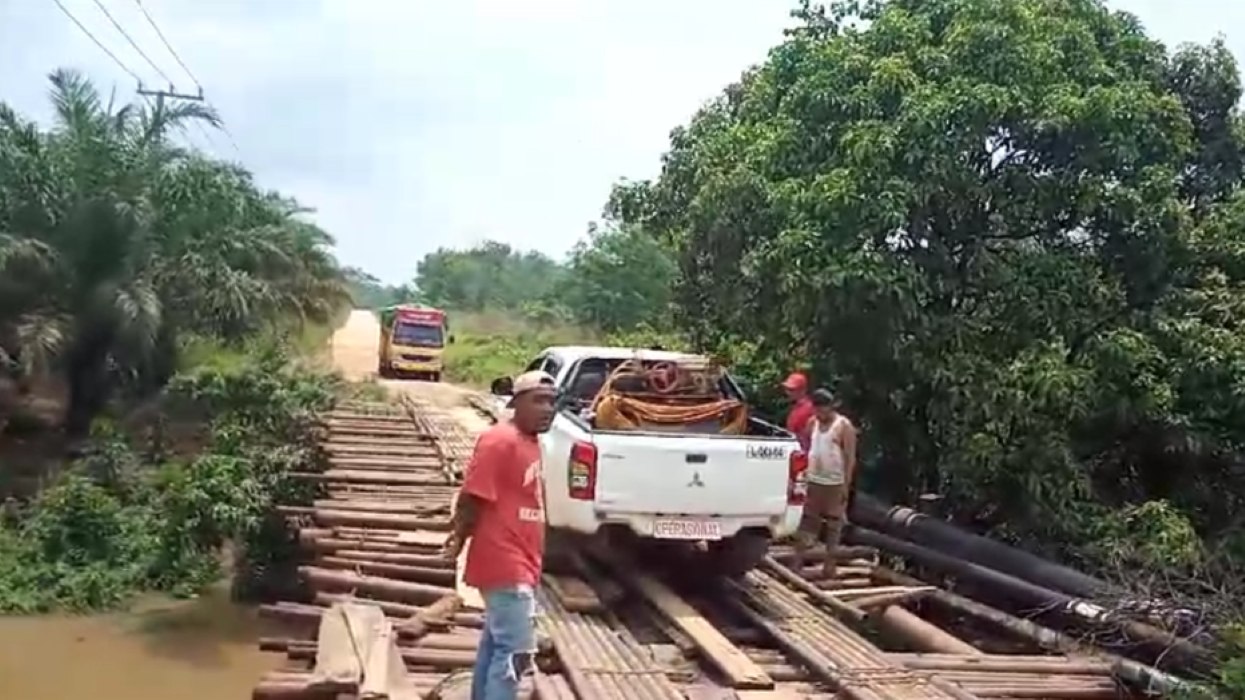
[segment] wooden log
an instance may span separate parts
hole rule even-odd
[[[774,681],[740,649],[731,642],[693,607],[663,584],[650,575],[637,573],[637,569],[622,562],[610,561],[611,567],[623,583],[637,592],[675,627],[694,643],[701,655],[719,669],[732,688],[762,690],[774,688]]]
[[[854,599],[851,604],[861,609],[880,608],[918,600],[936,589],[930,588],[886,593]]]
[[[323,538],[333,538],[350,540],[358,542],[387,542],[401,545],[423,547],[427,549],[440,549],[444,544],[448,535],[444,532],[420,531],[397,531],[355,528],[342,526],[331,529],[313,528],[304,528],[299,531],[300,541],[305,541]]]
[[[405,500],[388,500],[320,499],[313,502],[314,508],[360,511],[378,513],[392,513],[419,516],[432,516],[441,515],[449,518],[449,504],[427,504]]]
[[[463,632],[445,633],[429,633],[417,637],[401,634],[399,647],[453,651],[475,651],[478,647],[481,635],[475,629]],[[289,648],[314,647],[317,642],[312,638],[286,637],[264,637],[259,640],[260,651],[285,653]]]
[[[911,587],[907,586],[876,586],[870,579],[870,585],[866,587],[853,589],[835,589],[825,590],[825,594],[847,602],[851,602],[859,598],[865,598],[874,596],[917,591],[933,591],[936,587],[930,586]]]
[[[442,485],[446,483],[445,477],[438,472],[419,472],[409,473],[382,471],[373,471],[332,468],[322,472],[291,472],[290,476],[301,480],[365,484],[406,485]]]
[[[311,513],[318,524],[332,526],[346,526],[398,530],[417,530],[448,531],[450,527],[449,518],[425,518],[417,516],[395,513],[380,513],[341,509],[315,508]]]
[[[455,593],[454,589],[442,586],[404,581],[360,574],[352,572],[305,566],[299,568],[299,573],[317,588],[333,588],[360,591],[385,599],[403,603],[427,603]]]
[[[1111,676],[1112,666],[1109,661],[1085,657],[1010,655],[965,655],[916,653],[918,654],[889,654],[907,668],[936,671],[974,671],[998,673],[1017,673],[1061,675]]]
[[[463,644],[455,648],[437,648],[421,646],[399,646],[399,651],[408,668],[423,667],[441,670],[453,670],[472,666],[475,660],[476,652],[474,648],[464,648]],[[266,651],[280,651],[286,653],[292,660],[309,660],[315,658],[319,650],[318,645],[314,642],[293,640],[267,639],[263,641]]]
[[[314,605],[284,602],[259,606],[259,614],[268,619],[276,619],[301,625],[315,626],[327,607],[335,603],[351,601],[377,605],[388,615],[399,621],[395,628],[411,636],[411,631],[418,632],[415,621],[422,618],[430,623],[430,627],[443,629],[458,628],[465,630],[482,628],[483,620],[481,615],[454,609],[447,612],[444,599],[430,606],[421,607],[383,601],[361,599],[350,595],[320,592],[315,595],[318,605]],[[456,597],[452,602],[458,605]]]
[[[452,572],[454,568],[454,562],[448,560],[439,554],[416,554],[382,551],[369,551],[344,549],[334,552],[333,556],[345,559],[371,561],[447,570]]]
[[[437,569],[330,556],[324,556],[316,559],[314,563],[327,568],[355,571],[364,574],[420,583],[454,586],[455,582],[454,571],[446,569]]]
[[[317,604],[327,607],[335,603],[349,601],[358,601],[376,604],[388,615],[398,618],[408,618],[417,614],[421,610],[420,606],[386,600],[359,598],[351,594],[333,593],[318,590],[314,595],[314,599]]]

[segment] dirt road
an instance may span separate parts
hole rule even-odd
[[[332,360],[335,368],[351,381],[365,381],[377,376],[378,348],[380,328],[378,319],[373,312],[366,310],[354,310],[343,326],[334,333],[331,342]],[[478,392],[443,382],[382,380],[378,382],[392,393],[403,393],[426,400],[449,413],[465,427],[473,432],[483,430],[489,423],[468,403],[468,397]]]

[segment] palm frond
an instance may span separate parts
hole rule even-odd
[[[220,115],[200,102],[123,103],[114,92],[104,95],[81,73],[62,69],[48,76],[56,124],[46,131],[0,102],[0,363],[16,363],[29,371],[74,366],[70,381],[165,381],[169,359],[164,349],[175,347],[180,332],[240,340],[267,326],[326,318],[349,297],[340,265],[330,252],[334,239],[307,218],[312,211],[292,198],[262,189],[240,164],[218,161],[173,143],[172,136],[195,121],[219,128]]]
[[[67,315],[56,313],[32,313],[15,320],[9,331],[10,362],[23,374],[28,375],[50,371],[56,358],[66,343],[70,320]]]
[[[100,117],[104,113],[98,91],[87,77],[78,71],[69,69],[59,69],[50,74],[49,79],[52,84],[50,96],[62,128],[71,132],[82,132],[98,128],[101,124]]]
[[[17,236],[10,234],[0,233],[0,274],[4,274],[10,267],[22,264],[28,264],[40,266],[53,264],[56,257],[55,250],[44,241],[32,238]]]

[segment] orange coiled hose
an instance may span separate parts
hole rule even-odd
[[[642,428],[646,424],[673,426],[690,425],[718,421],[721,434],[740,435],[746,432],[748,416],[747,408],[741,401],[725,398],[709,398],[699,394],[680,396],[676,391],[684,387],[676,386],[671,393],[657,396],[649,395],[642,397],[628,395],[616,386],[619,380],[630,378],[648,384],[648,375],[644,368],[628,360],[611,373],[594,399],[593,406],[597,427],[606,430],[633,430]]]

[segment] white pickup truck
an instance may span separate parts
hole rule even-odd
[[[646,365],[706,361],[703,357],[663,351],[600,347],[551,347],[540,353],[523,371],[542,370],[555,377],[559,389],[558,410],[550,430],[541,437],[547,526],[584,535],[624,534],[642,539],[702,543],[705,571],[727,576],[740,575],[752,569],[764,556],[772,539],[793,534],[798,524],[804,502],[806,459],[794,437],[782,428],[750,416],[743,435],[708,434],[691,429],[682,431],[648,430],[611,431],[595,429],[589,407],[608,374],[630,359]],[[719,389],[728,398],[744,400],[737,383],[723,373]],[[494,381],[493,392],[502,407],[508,400],[509,378]]]

